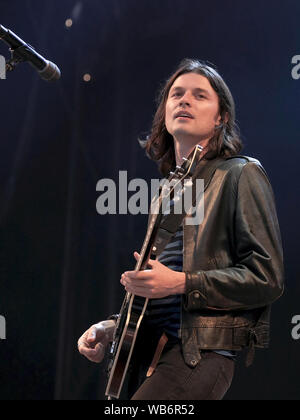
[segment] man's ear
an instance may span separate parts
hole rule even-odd
[[[215,130],[216,129],[222,128],[223,124],[223,122],[221,114],[219,114],[216,120]]]
[[[220,128],[227,123],[229,119],[229,115],[227,111],[224,116],[224,118],[223,120],[221,114],[219,114],[219,115],[216,122],[217,126],[216,124],[216,129]]]
[[[226,124],[227,123],[229,119],[229,115],[228,112],[226,112],[224,118],[223,122]]]

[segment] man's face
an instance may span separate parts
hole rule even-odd
[[[218,95],[211,86],[207,78],[201,75],[194,73],[187,73],[178,77],[170,89],[166,105],[166,109],[165,124],[168,131],[171,135],[179,141],[186,140],[198,141],[210,139],[214,134],[215,130],[215,126],[219,124],[221,120],[219,113],[219,104]]]

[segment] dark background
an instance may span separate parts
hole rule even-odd
[[[6,317],[8,339],[0,341],[0,399],[103,399],[105,382],[104,367],[92,364],[77,353],[77,338],[91,325],[118,311],[123,292],[119,284],[120,273],[135,266],[132,251],[140,249],[146,226],[146,216],[119,215],[101,216],[96,213],[96,182],[104,177],[118,181],[119,170],[128,170],[128,180],[140,177],[148,180],[159,177],[155,165],[145,157],[137,142],[150,128],[159,87],[184,57],[200,58],[214,63],[230,87],[236,102],[237,117],[245,147],[243,153],[258,158],[269,174],[275,194],[285,253],[286,293],[273,307],[270,350],[258,350],[254,366],[247,369],[240,362],[228,399],[300,399],[299,341],[291,339],[292,317],[300,312],[299,303],[298,258],[299,212],[299,135],[300,81],[292,78],[292,57],[300,53],[299,0],[258,1],[144,0],[52,0],[39,2],[32,0],[0,0],[0,23],[15,32],[62,69],[62,79],[52,84],[44,82],[28,64],[22,64],[4,80],[0,80],[1,103],[0,164],[0,314]],[[9,57],[7,45],[0,43],[0,54]],[[67,18],[73,18],[73,26],[67,30],[65,23]],[[91,82],[83,82],[84,73],[91,73]]]

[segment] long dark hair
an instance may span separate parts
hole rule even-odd
[[[158,103],[158,107],[154,117],[150,134],[143,143],[148,156],[152,159],[157,162],[161,173],[165,175],[176,166],[173,137],[168,132],[165,125],[165,109],[170,89],[177,78],[182,75],[188,73],[196,73],[206,77],[217,94],[219,99],[219,105],[222,122],[216,130],[214,135],[210,140],[208,146],[208,151],[205,155],[205,159],[212,159],[218,156],[226,157],[235,155],[239,153],[243,147],[238,127],[235,120],[235,104],[231,92],[223,79],[217,71],[203,61],[192,59],[184,59],[180,64],[177,69],[166,82],[159,95]]]

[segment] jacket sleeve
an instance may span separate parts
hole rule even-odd
[[[258,308],[270,304],[282,295],[284,289],[283,282],[284,273],[282,245],[273,192],[267,176],[259,161],[246,163],[243,167],[238,182],[237,189],[234,222],[230,230],[235,242],[234,253],[235,257],[234,266],[206,271],[186,272],[186,292],[184,301],[185,309],[189,311],[203,309],[226,310],[244,310]]]

